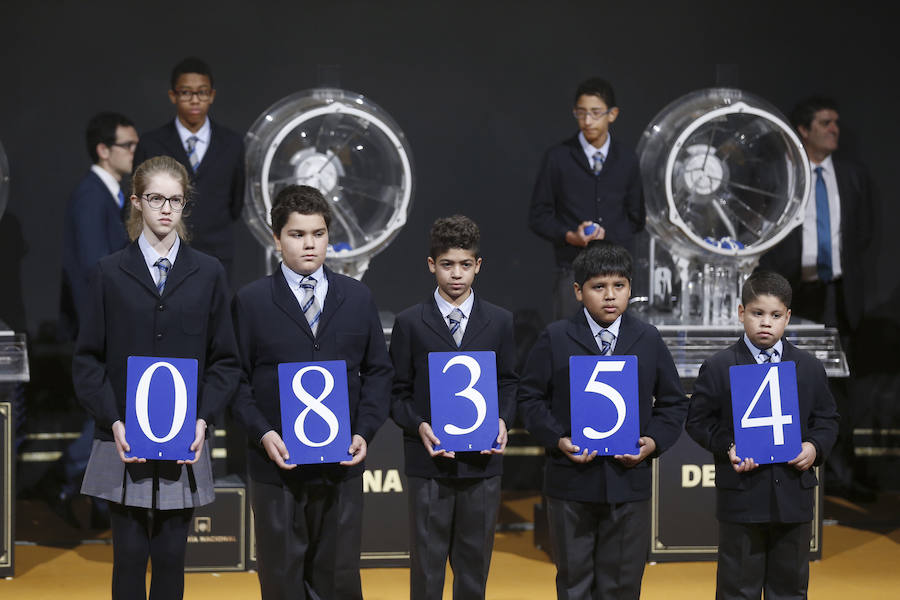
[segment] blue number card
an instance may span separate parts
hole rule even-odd
[[[782,463],[793,459],[801,452],[802,438],[799,411],[795,362],[786,362],[731,366],[730,377],[736,454],[743,459],[749,457],[759,464]]]
[[[638,454],[639,450],[640,425],[638,385],[638,358],[632,355],[602,356],[570,356],[570,398],[572,442],[582,450],[587,449],[589,453],[596,451],[600,455]]]
[[[278,364],[278,371],[282,426],[282,437],[290,457],[287,464],[313,464],[342,462],[352,458],[348,451],[352,436],[350,420],[348,387],[345,360]]]
[[[195,359],[131,356],[127,360],[125,429],[130,451],[125,456],[156,460],[193,460],[196,454],[189,449],[196,436],[196,423],[198,363]]]
[[[482,451],[496,447],[496,439],[499,433],[498,392],[496,357],[494,351],[477,351],[473,352],[432,352],[428,354],[431,413],[431,428],[441,443],[436,449],[451,451]]]

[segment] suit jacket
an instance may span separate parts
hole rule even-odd
[[[547,496],[577,501],[616,503],[649,499],[651,492],[651,460],[645,460],[632,468],[626,468],[614,458],[599,456],[587,464],[574,464],[558,448],[559,438],[571,435],[569,357],[577,355],[596,355],[600,352],[583,312],[580,308],[570,319],[553,322],[541,334],[530,354],[520,382],[518,396],[519,408],[528,431],[547,449],[544,490]],[[681,432],[688,406],[674,362],[657,329],[626,312],[622,317],[614,355],[637,355],[640,413],[640,435],[653,438],[657,447],[654,456],[658,456],[676,442]]]
[[[122,212],[113,199],[108,188],[96,173],[90,170],[74,190],[68,202],[65,213],[63,249],[63,278],[61,298],[61,319],[65,337],[72,340],[76,337],[79,323],[83,320],[84,304],[88,295],[90,274],[100,259],[129,245],[129,238],[121,216]]]
[[[761,465],[755,470],[744,473],[735,472],[727,456],[727,451],[734,438],[729,368],[734,365],[757,364],[742,338],[733,345],[719,352],[704,362],[696,379],[686,426],[687,433],[699,444],[713,453],[716,468],[717,516],[721,521],[754,523],[769,522],[805,522],[813,519],[814,488],[818,482],[813,470],[800,471],[786,464]],[[815,465],[821,464],[834,444],[838,430],[838,415],[822,364],[810,354],[783,340],[784,349],[782,360],[796,362],[802,440],[813,443],[817,451]]]
[[[868,251],[874,231],[873,204],[867,174],[861,166],[833,156],[833,161],[840,199],[841,219],[841,261],[847,322],[855,330],[862,317],[865,306],[865,275],[863,266],[868,260]],[[760,268],[775,271],[786,277],[795,289],[801,282],[802,226],[798,226],[777,245],[760,258]],[[797,314],[802,317],[810,316]]]
[[[190,232],[192,246],[215,256],[228,264],[233,258],[234,246],[232,223],[240,218],[244,199],[244,148],[242,139],[239,135],[211,120],[210,144],[196,171],[192,171],[189,160],[176,128],[174,119],[158,129],[142,134],[134,158],[135,168],[148,158],[161,155],[173,157],[183,165],[191,176],[194,191],[184,219]]]
[[[431,458],[422,443],[417,430],[421,422],[431,422],[428,366],[428,353],[433,352],[448,352],[495,351],[497,363],[498,398],[499,416],[511,428],[515,414],[517,375],[515,369],[516,357],[512,315],[509,311],[482,300],[476,294],[461,344],[458,348],[433,297],[402,312],[397,316],[391,335],[390,353],[395,371],[391,401],[391,416],[403,431],[404,439],[406,474],[421,477],[487,477],[502,474],[502,455],[484,455],[477,452],[456,452],[456,458]]]
[[[182,244],[169,274],[163,294],[159,294],[136,241],[120,251],[101,259],[92,276],[84,320],[78,336],[73,363],[73,381],[77,397],[96,421],[95,437],[112,441],[111,426],[116,420],[125,420],[126,367],[128,356],[148,356],[198,359],[197,416],[212,424],[212,416],[222,409],[232,396],[239,382],[240,369],[228,306],[228,287],[222,265],[215,259]]]
[[[279,267],[273,274],[246,285],[235,296],[232,309],[243,370],[241,385],[233,404],[233,412],[238,422],[246,429],[250,448],[248,466],[251,478],[258,481],[275,484],[324,478],[335,481],[362,474],[364,464],[350,468],[334,464],[301,466],[291,471],[283,471],[269,459],[261,444],[262,435],[271,430],[282,433],[277,367],[279,363],[337,360],[346,360],[350,416],[352,434],[361,435],[369,444],[388,416],[392,370],[377,309],[370,291],[364,284],[326,268],[328,290],[315,337],[295,297]]]
[[[633,151],[615,138],[611,140],[608,156],[599,175],[594,175],[577,135],[549,149],[545,155],[534,187],[529,214],[529,225],[533,232],[553,244],[556,261],[560,267],[570,265],[580,249],[565,243],[565,232],[576,229],[582,221],[597,221],[606,231],[606,239],[619,243],[634,253],[635,247],[634,236],[644,228],[646,217],[638,160]]]

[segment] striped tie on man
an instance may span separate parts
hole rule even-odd
[[[160,277],[157,284],[157,288],[159,295],[162,295],[165,287],[168,274],[171,267],[171,262],[166,258],[160,258],[154,264],[159,270]]]
[[[321,308],[316,300],[314,292],[316,284],[316,278],[307,275],[301,282],[299,287],[303,290],[304,294],[301,300],[301,308],[303,311],[306,319],[314,336],[316,335],[318,322],[321,315]]]
[[[450,333],[458,347],[460,346],[463,335],[463,332],[461,328],[461,323],[464,316],[459,308],[455,308],[449,313],[448,317]]]

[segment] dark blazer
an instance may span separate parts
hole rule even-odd
[[[209,253],[228,264],[234,257],[234,245],[232,223],[240,218],[244,199],[244,148],[242,139],[238,134],[211,120],[210,144],[196,172],[192,172],[189,160],[176,128],[174,119],[158,129],[142,134],[134,158],[135,168],[148,158],[161,155],[171,156],[180,162],[190,174],[194,191],[185,220],[190,233],[192,246],[199,250]]]
[[[61,298],[62,329],[66,338],[74,339],[77,334],[79,322],[83,320],[84,304],[88,295],[88,288],[91,273],[100,259],[127,246],[129,242],[121,211],[107,187],[96,173],[90,170],[74,190],[68,202],[65,214],[63,248],[63,278]]]
[[[117,419],[124,422],[127,360],[128,356],[149,356],[198,359],[198,417],[212,424],[212,416],[224,407],[234,393],[240,379],[240,367],[228,307],[228,288],[222,266],[217,260],[182,243],[168,276],[163,295],[159,295],[136,241],[120,251],[101,259],[92,276],[84,320],[78,336],[73,363],[73,381],[77,397],[96,421],[96,438],[112,441],[111,426]]]
[[[865,271],[863,267],[869,260],[868,252],[874,231],[874,210],[867,173],[860,165],[832,156],[841,204],[841,262],[847,322],[853,330],[858,326],[865,308]],[[777,245],[760,258],[760,268],[775,271],[785,276],[795,289],[801,282],[802,224],[796,228]]]
[[[557,448],[560,437],[571,436],[569,356],[600,354],[583,311],[579,309],[570,319],[553,322],[541,334],[530,354],[520,382],[518,395],[519,409],[528,430],[548,450],[545,471],[544,492],[547,496],[578,501],[616,503],[649,499],[651,492],[651,467],[649,457],[633,468],[626,468],[614,458],[599,456],[587,464],[574,464]],[[626,312],[622,317],[614,355],[636,355],[638,359],[638,374],[640,413],[640,435],[653,438],[657,446],[656,457],[674,444],[681,432],[688,406],[674,362],[657,329]]]
[[[763,465],[747,473],[736,473],[726,455],[734,437],[729,368],[734,365],[757,364],[742,338],[735,343],[705,361],[696,380],[686,427],[688,434],[699,444],[713,453],[716,468],[717,518],[723,521],[756,523],[771,522],[803,522],[813,520],[814,489],[818,482],[813,470],[800,471],[786,464]],[[813,443],[817,451],[815,465],[821,465],[836,440],[839,418],[823,366],[816,358],[783,339],[783,360],[796,362],[802,440]]]
[[[510,428],[514,424],[517,377],[515,369],[516,357],[512,315],[509,311],[482,300],[476,294],[461,344],[457,347],[433,297],[402,312],[397,316],[391,335],[390,353],[395,370],[391,401],[391,417],[403,429],[404,439],[406,474],[419,477],[487,477],[502,474],[502,455],[484,455],[477,452],[457,452],[454,459],[430,457],[418,434],[418,428],[421,422],[431,422],[428,367],[428,352],[475,351],[495,351],[497,361],[498,399],[499,415]]]
[[[534,187],[529,214],[529,225],[533,232],[553,244],[557,266],[570,266],[579,249],[564,242],[566,231],[575,230],[582,221],[597,221],[606,231],[606,239],[619,243],[634,253],[634,235],[643,230],[646,218],[639,165],[635,153],[616,138],[612,138],[607,158],[599,175],[594,175],[577,135],[547,150]]]
[[[270,430],[282,433],[280,402],[277,378],[277,365],[281,363],[336,360],[346,360],[352,434],[361,435],[369,444],[388,416],[392,370],[377,309],[369,289],[358,281],[325,268],[329,286],[315,338],[295,296],[289,287],[279,266],[273,274],[246,285],[234,297],[232,310],[243,370],[242,381],[232,409],[237,420],[247,431],[250,450],[248,464],[250,475],[254,480],[274,484],[325,477],[332,480],[345,479],[363,473],[364,463],[348,468],[336,464],[303,466],[290,471],[283,471],[269,459],[260,443],[263,435]]]

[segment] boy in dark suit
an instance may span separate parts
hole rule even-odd
[[[377,309],[368,288],[361,283],[324,267],[331,213],[328,203],[314,187],[292,185],[279,192],[271,212],[273,235],[283,262],[274,273],[242,288],[234,299],[233,314],[244,374],[232,411],[248,433],[251,501],[255,517],[260,585],[263,599],[362,599],[359,571],[362,511],[362,474],[368,445],[388,415],[392,370]],[[290,457],[283,442],[277,369],[279,363],[346,360],[352,442],[348,450],[352,458],[339,464],[305,465],[297,468],[284,462]]]
[[[793,345],[782,337],[790,318],[791,287],[785,278],[773,272],[759,271],[749,277],[743,286],[738,315],[746,334],[733,345],[705,361],[695,382],[686,429],[695,441],[713,453],[716,469],[717,515],[719,526],[717,598],[759,598],[764,589],[766,599],[807,598],[809,545],[817,479],[811,467],[822,463],[836,440],[839,419],[823,366],[815,357]],[[757,465],[752,458],[741,459],[735,452],[729,368],[736,365],[783,361],[796,362],[802,444],[801,453],[787,464]]]
[[[471,287],[483,261],[479,255],[479,228],[470,218],[459,215],[437,220],[431,228],[431,248],[427,262],[438,283],[432,297],[399,313],[392,330],[390,352],[395,371],[390,415],[404,432],[405,468],[409,483],[410,534],[411,542],[410,598],[414,600],[441,600],[448,556],[454,577],[453,596],[456,600],[484,598],[493,545],[495,523],[499,507],[503,452],[507,442],[507,425],[514,418],[516,381],[513,314],[476,296]],[[431,426],[428,366],[429,352],[492,351],[496,353],[499,394],[499,431],[496,448],[480,452],[449,452],[435,447],[441,443]]]
[[[574,295],[582,306],[571,318],[551,323],[542,333],[531,352],[519,386],[518,402],[527,429],[547,450],[544,484],[553,553],[557,568],[557,595],[560,600],[639,598],[643,571],[649,549],[651,478],[650,460],[674,444],[681,432],[688,405],[672,358],[657,329],[626,313],[631,290],[632,260],[625,248],[603,239],[591,242],[574,260]],[[636,355],[638,359],[638,379],[640,436],[634,454],[601,457],[573,445],[571,437],[569,357],[578,355]]]
[[[211,68],[199,58],[185,58],[172,71],[168,96],[176,111],[175,119],[160,127],[143,135],[135,153],[135,164],[139,164],[148,158],[159,155],[171,156],[180,162],[190,173],[195,191],[189,223],[192,247],[219,258],[230,277],[234,254],[233,223],[241,217],[244,193],[244,148],[241,136],[207,117],[216,95]]]

